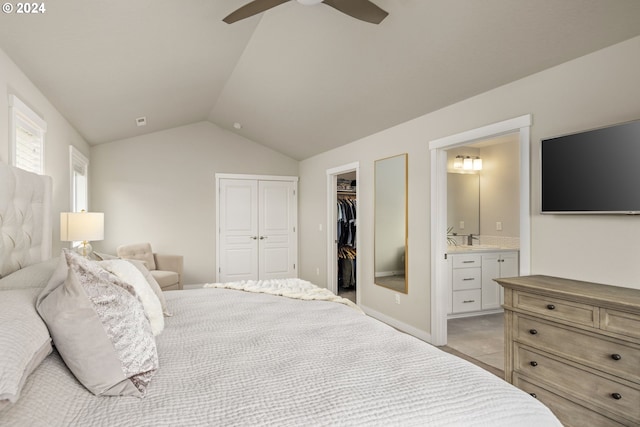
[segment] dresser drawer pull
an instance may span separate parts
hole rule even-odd
[[[463,303],[473,303],[476,301],[474,300],[464,300]]]
[[[474,278],[464,278],[461,280],[466,281],[472,281],[476,279]]]
[[[530,364],[532,367],[536,367],[538,364],[539,363],[535,361],[531,361]]]
[[[548,304],[546,307],[548,308],[546,309],[553,310],[555,309],[555,305],[551,304]]]
[[[619,354],[612,354],[611,357],[612,359],[617,361],[622,359],[622,356]]]
[[[618,393],[612,393],[611,396],[613,399],[618,400],[622,399],[622,395]]]
[[[535,335],[539,332],[535,329],[530,329],[529,332],[531,335]]]
[[[535,398],[537,398],[537,397],[536,393],[530,393],[531,396]]]

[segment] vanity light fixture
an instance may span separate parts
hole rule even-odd
[[[461,155],[457,155],[454,160],[454,164],[453,165],[455,169],[462,169],[463,167],[463,163],[464,157]]]
[[[463,169],[466,170],[472,170],[473,168],[473,160],[470,156],[466,156],[464,159],[463,165]]]
[[[473,169],[476,170],[482,170],[482,159],[478,156],[476,156],[473,160]]]

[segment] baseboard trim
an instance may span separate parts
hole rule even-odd
[[[400,321],[389,316],[379,312],[366,306],[360,305],[359,306],[366,314],[391,326],[399,330],[415,337],[428,343],[431,343],[431,334]]]

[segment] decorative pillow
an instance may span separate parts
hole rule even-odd
[[[159,335],[164,328],[164,323],[163,310],[160,301],[143,275],[137,267],[127,260],[114,259],[97,262],[101,267],[118,277],[122,281],[132,286],[142,303],[145,312],[150,322],[152,331],[155,336]]]
[[[88,390],[97,395],[125,395],[144,396],[148,385],[158,366],[158,356],[154,337],[143,307],[132,286],[128,285],[93,262],[67,250],[63,250],[63,258],[68,266],[66,279],[59,281],[61,275],[57,269],[50,281],[38,298],[37,308],[48,327],[56,347],[66,364],[76,377]]]
[[[0,279],[0,290],[13,289],[38,288],[44,288],[49,280],[58,263],[58,257],[46,261],[30,265],[14,272],[9,275],[5,276]]]
[[[0,409],[16,402],[27,378],[39,365],[52,350],[50,337],[46,326],[36,311],[34,301],[40,290],[36,289],[24,289],[20,290],[8,290],[0,291]]]
[[[147,281],[149,285],[158,298],[160,302],[164,316],[169,317],[174,315],[168,309],[167,303],[163,292],[160,286],[156,280],[148,269],[143,261],[129,259],[127,261],[134,265],[143,275]]]

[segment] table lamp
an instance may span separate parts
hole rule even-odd
[[[77,253],[88,258],[92,251],[89,241],[98,241],[104,239],[104,213],[92,212],[83,211],[79,212],[62,212],[60,215],[60,236],[61,241],[82,241],[81,245],[76,248]]]

